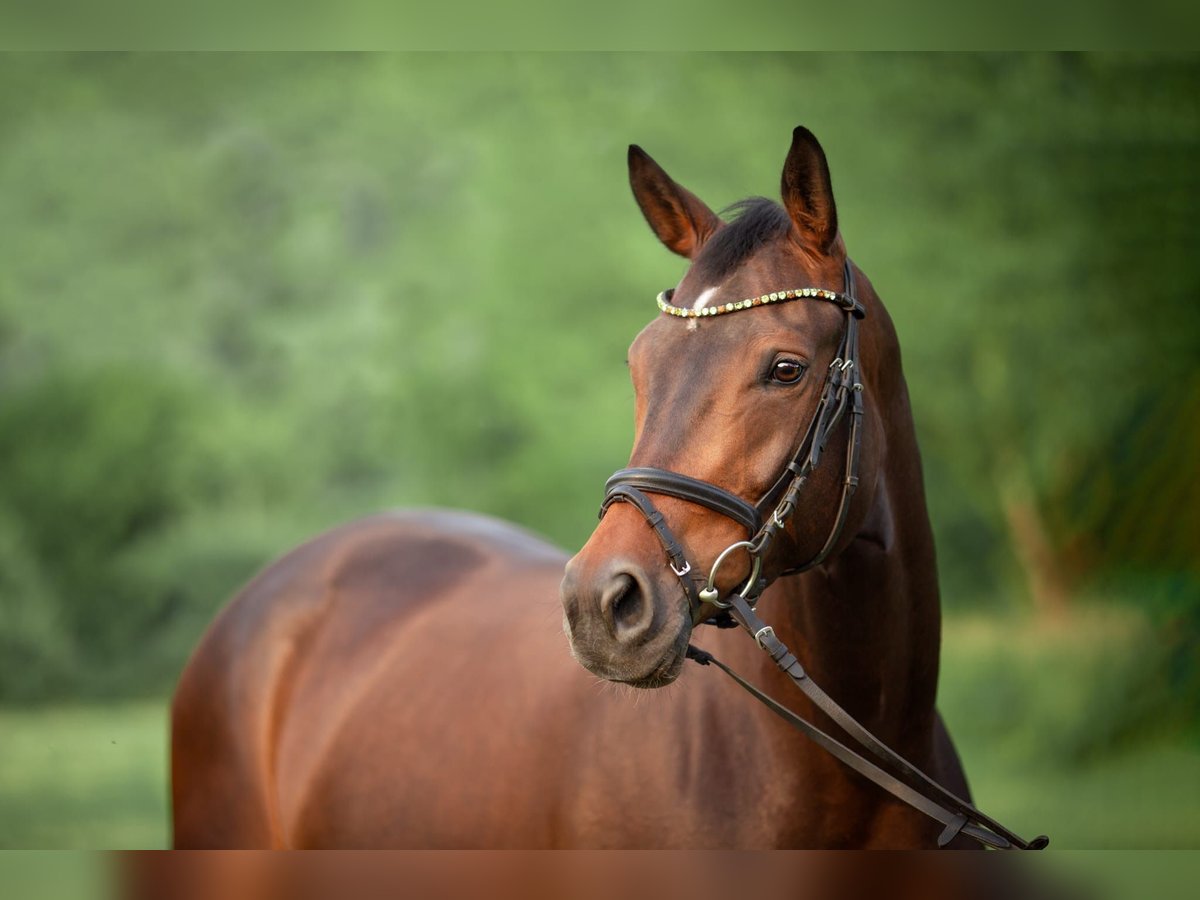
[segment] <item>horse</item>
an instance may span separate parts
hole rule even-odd
[[[945,790],[970,799],[963,768],[935,704],[941,631],[938,579],[919,454],[895,329],[866,275],[846,256],[825,153],[810,130],[795,128],[782,173],[781,202],[751,198],[722,218],[635,145],[628,152],[631,191],[652,232],[689,267],[628,351],[637,422],[629,466],[609,483],[602,519],[574,558],[514,525],[466,512],[420,509],[381,514],[338,527],[272,563],[235,596],[204,636],[182,674],[172,705],[173,837],[177,848],[923,848],[945,839],[941,824],[893,796],[757,704],[710,667],[683,671],[687,657],[719,656],[772,696],[791,692],[794,679],[741,633],[715,627],[736,594],[773,621],[757,638],[779,641],[852,718]],[[827,730],[835,719],[807,695],[795,699],[800,713]],[[746,541],[762,510],[747,497],[768,500],[770,541]],[[834,379],[849,428],[821,418]],[[801,463],[818,438],[824,457],[846,465]],[[941,843],[974,845],[963,833]]]

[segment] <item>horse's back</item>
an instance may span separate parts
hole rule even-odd
[[[273,563],[250,582],[218,617],[184,672],[173,704],[172,756],[176,846],[273,846],[320,843],[336,834],[341,844],[357,830],[347,816],[366,822],[390,821],[406,835],[427,834],[436,843],[436,821],[407,822],[417,811],[446,807],[444,784],[437,798],[414,796],[441,771],[487,767],[489,717],[503,713],[505,693],[471,689],[501,676],[521,682],[542,677],[579,680],[561,634],[557,589],[565,557],[558,549],[514,526],[477,515],[443,510],[384,514],[348,524],[320,536]],[[513,752],[500,720],[489,752]],[[382,796],[379,784],[399,785],[410,797]],[[472,699],[487,696],[488,708],[472,708]]]

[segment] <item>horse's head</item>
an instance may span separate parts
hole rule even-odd
[[[605,515],[586,545],[568,564],[562,587],[565,626],[576,659],[598,676],[643,687],[668,685],[679,673],[693,625],[719,611],[711,602],[744,584],[743,594],[754,595],[779,574],[837,553],[862,524],[883,443],[873,404],[863,405],[862,366],[847,369],[843,357],[858,354],[858,317],[879,307],[869,285],[847,265],[825,155],[809,130],[797,127],[782,175],[782,206],[761,198],[742,203],[733,222],[724,222],[635,145],[628,153],[633,193],[653,231],[668,248],[692,261],[676,289],[659,297],[663,311],[634,340],[627,357],[636,394],[635,439],[629,467],[610,482]],[[873,336],[891,328],[863,334],[871,365],[898,366],[898,359]],[[824,444],[825,465],[815,467],[814,440]],[[748,540],[756,546],[733,549],[712,572],[721,551]],[[862,478],[861,490],[843,486],[853,473]],[[887,372],[872,372],[868,394]],[[762,568],[752,573],[755,554]]]

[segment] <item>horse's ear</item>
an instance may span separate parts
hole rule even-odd
[[[634,196],[648,223],[664,245],[674,252],[689,259],[694,258],[704,243],[722,224],[718,216],[696,196],[673,181],[657,163],[637,145],[630,145],[628,155],[630,181]]]
[[[838,234],[837,216],[828,165],[824,152],[816,138],[807,128],[801,126],[794,128],[792,144],[784,166],[782,177],[782,199],[793,223],[793,237],[800,245],[824,255],[830,253]]]

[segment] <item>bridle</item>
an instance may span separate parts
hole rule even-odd
[[[835,303],[845,312],[845,327],[836,357],[828,367],[820,400],[793,457],[784,467],[773,485],[754,505],[716,485],[661,468],[641,467],[621,469],[607,480],[600,518],[617,500],[633,504],[653,527],[687,596],[694,620],[698,622],[704,602],[726,611],[730,604],[721,600],[715,579],[722,564],[736,551],[744,548],[751,560],[750,574],[739,594],[753,603],[768,584],[761,576],[763,560],[771,544],[793,515],[800,493],[820,461],[828,438],[849,413],[849,435],[841,497],[831,530],[821,549],[808,562],[779,573],[784,576],[812,569],[827,558],[840,538],[858,481],[863,410],[863,386],[860,380],[858,323],[866,314],[856,295],[852,269],[848,258],[844,267],[844,292],[805,288],[768,294],[748,301],[705,308],[721,312],[708,313],[669,305],[670,291],[660,295],[659,306],[668,314],[688,316],[716,315],[758,305],[808,298]],[[693,566],[648,494],[663,494],[700,505],[731,519],[747,530],[748,538],[731,544],[717,556],[705,580]],[[711,623],[725,628],[734,625],[727,614],[713,617]]]
[[[710,482],[652,466],[621,469],[607,480],[600,518],[617,502],[629,502],[639,511],[656,534],[687,597],[693,621],[723,627],[742,627],[806,696],[856,742],[903,777],[889,772],[759,690],[710,654],[689,644],[687,656],[702,665],[714,664],[765,705],[849,767],[944,826],[937,843],[946,847],[960,832],[989,847],[1001,849],[1043,849],[1050,841],[1044,834],[1028,842],[943,787],[882,742],[843,709],[809,677],[794,654],[756,614],[755,604],[770,582],[763,574],[763,561],[775,537],[784,529],[796,510],[801,491],[817,467],[830,436],[845,418],[849,422],[844,475],[840,500],[829,534],[818,553],[802,565],[783,570],[778,577],[806,571],[820,565],[838,545],[858,483],[864,396],[859,357],[858,325],[866,310],[857,297],[852,267],[847,257],[844,267],[844,286],[841,292],[817,288],[793,289],[714,307],[692,309],[670,305],[671,291],[660,293],[657,304],[666,314],[692,318],[708,317],[774,303],[809,298],[835,303],[845,314],[845,324],[837,355],[828,368],[819,402],[794,454],[768,491],[754,504]],[[718,554],[705,579],[691,563],[649,494],[666,495],[697,504],[730,519],[746,529],[748,538],[731,544]],[[741,588],[722,598],[715,582],[721,565],[738,550],[745,550],[751,561],[749,576]],[[716,606],[719,614],[705,619],[703,605]]]

